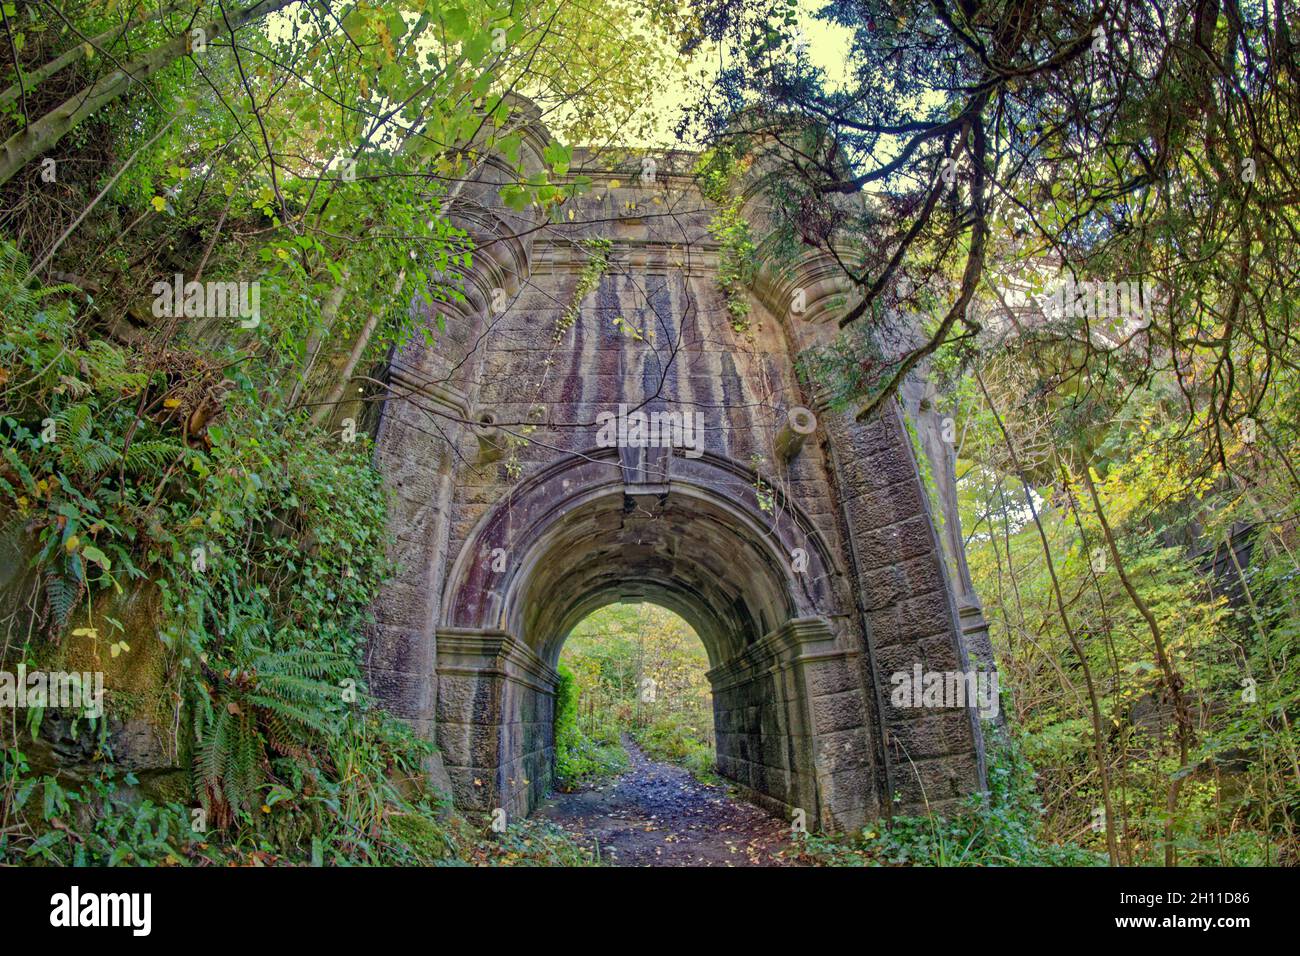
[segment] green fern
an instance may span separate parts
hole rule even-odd
[[[77,286],[69,284],[31,288],[26,281],[29,265],[27,257],[11,242],[0,241],[0,314],[21,315],[37,310],[41,301],[52,296],[81,292]]]
[[[255,811],[260,804],[260,792],[272,779],[269,771],[272,752],[313,762],[312,753],[325,754],[329,743],[341,732],[344,710],[338,686],[321,678],[348,667],[345,657],[296,649],[279,651],[262,648],[249,648],[250,664],[224,673],[212,693],[210,705],[196,709],[198,756],[196,771],[198,788],[215,826],[228,825],[238,810]]]
[[[266,780],[264,746],[255,721],[248,715],[226,706],[218,709],[215,718],[200,739],[197,768],[200,798],[214,825],[220,827],[230,824],[237,809],[253,810],[259,792]]]
[[[3,457],[5,462],[16,472],[23,486],[23,490],[29,495],[36,495],[36,478],[14,448],[6,446],[0,449],[0,453]],[[7,481],[0,477],[0,483],[9,494],[16,495],[18,491]]]
[[[45,591],[55,630],[63,630],[77,604],[80,593],[80,583],[71,580],[55,569],[47,569],[44,573]]]
[[[136,476],[151,473],[160,473],[185,453],[186,449],[181,443],[164,440],[151,440],[137,442],[131,445],[122,461],[127,475]]]

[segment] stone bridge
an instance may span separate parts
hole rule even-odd
[[[593,189],[550,214],[511,212],[497,198],[496,185],[513,177],[490,160],[456,198],[451,212],[479,244],[461,302],[429,311],[434,344],[416,343],[391,359],[375,454],[393,493],[391,554],[401,567],[380,598],[368,654],[369,684],[384,705],[438,744],[430,774],[463,808],[527,814],[547,792],[553,780],[555,667],[567,635],[586,614],[615,601],[649,601],[675,611],[694,627],[709,652],[719,770],[751,799],[786,816],[801,808],[810,826],[844,830],[892,811],[945,810],[985,785],[980,722],[971,707],[908,709],[891,703],[892,673],[969,670],[971,654],[987,659],[986,632],[961,559],[959,532],[938,533],[901,403],[892,402],[868,420],[833,411],[802,388],[794,370],[798,353],[833,336],[844,296],[831,265],[814,255],[784,271],[765,267],[747,291],[748,319],[737,324],[718,280],[719,245],[707,228],[716,209],[698,192],[686,153],[656,157],[651,177],[640,157],[613,164],[578,150],[572,172],[592,177]],[[704,441],[696,448],[602,442],[597,421],[624,410],[698,416]],[[764,199],[752,189],[743,212],[762,237]],[[523,148],[537,165],[548,138],[534,125]],[[934,413],[915,401],[914,423]]]

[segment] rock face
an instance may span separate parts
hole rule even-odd
[[[719,246],[706,228],[716,209],[696,190],[687,154],[658,156],[649,177],[641,158],[609,170],[579,151],[573,170],[593,177],[595,188],[543,224],[539,213],[513,214],[496,198],[496,184],[513,177],[490,162],[457,198],[452,213],[479,243],[463,303],[444,305],[433,344],[418,343],[393,357],[375,456],[394,494],[391,550],[401,569],[379,600],[368,659],[370,686],[383,703],[437,743],[441,757],[431,772],[463,808],[524,814],[537,804],[552,783],[555,665],[569,631],[588,613],[610,602],[647,599],[677,612],[697,630],[710,656],[720,771],[758,802],[789,817],[801,809],[809,827],[845,829],[891,812],[941,811],[985,785],[980,724],[970,706],[903,708],[891,703],[892,673],[966,670],[970,666],[950,573],[898,403],[863,421],[831,410],[803,391],[794,371],[797,354],[834,334],[841,294],[826,263],[813,259],[780,276],[764,269],[749,296],[748,328],[737,331],[717,279]],[[702,426],[701,442],[680,428],[664,445],[643,447],[608,424],[622,407]],[[534,126],[524,152],[540,158],[548,134]],[[756,197],[744,209],[757,231],[763,224]]]

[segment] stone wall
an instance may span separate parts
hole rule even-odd
[[[900,711],[889,703],[889,674],[920,663],[941,670],[965,668],[967,656],[953,585],[897,403],[861,421],[806,393],[794,371],[798,354],[832,335],[840,293],[823,261],[760,274],[745,327],[737,327],[717,282],[718,246],[706,228],[714,210],[695,188],[689,155],[660,156],[653,183],[640,179],[637,159],[618,168],[579,152],[573,172],[591,176],[593,187],[550,224],[500,208],[493,183],[503,170],[489,166],[452,209],[481,244],[461,304],[441,306],[447,331],[394,356],[376,456],[394,491],[393,554],[402,569],[378,603],[369,664],[371,685],[385,703],[438,743],[442,756],[429,770],[466,807],[524,813],[547,791],[552,775],[554,667],[564,640],[582,617],[611,600],[652,600],[683,615],[699,634],[710,656],[721,772],[775,812],[803,809],[812,826],[847,828],[890,811],[895,793],[908,811],[942,807],[983,786],[982,735],[970,709]],[[599,448],[597,417],[621,406],[704,416],[703,448]],[[610,239],[609,267],[563,328],[594,238]],[[815,411],[816,429],[792,448],[782,430],[804,405]],[[535,127],[525,150],[539,156],[547,134]],[[785,305],[797,286],[808,306],[796,315]],[[748,209],[761,229],[762,209]]]
[[[794,621],[746,649],[740,656],[709,672],[713,694],[719,773],[744,788],[752,800],[788,818],[797,808],[805,811],[808,824],[837,830],[860,824],[879,798],[872,777],[867,714],[863,702],[857,652],[839,648],[827,626],[820,620]]]

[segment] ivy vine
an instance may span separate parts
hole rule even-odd
[[[723,293],[733,329],[740,334],[749,331],[750,304],[746,292],[752,281],[757,267],[756,248],[750,226],[742,212],[742,198],[734,194],[734,182],[748,168],[748,163],[728,148],[708,151],[697,164],[695,170],[701,193],[719,207],[708,224],[710,235],[719,242],[718,283]]]

